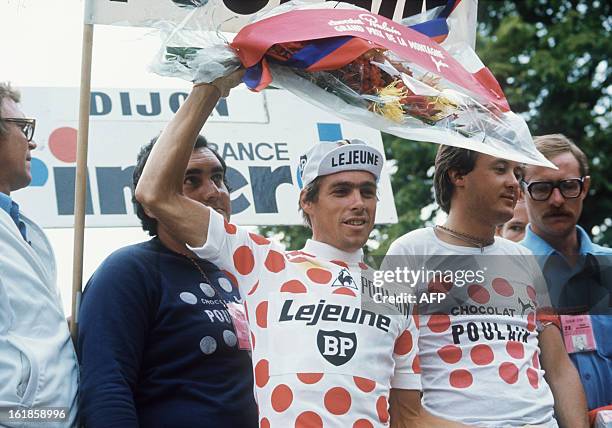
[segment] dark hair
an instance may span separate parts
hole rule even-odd
[[[549,160],[550,160],[558,155],[568,152],[572,153],[572,154],[579,163],[580,175],[584,177],[589,174],[589,167],[587,158],[583,151],[573,142],[563,134],[550,134],[548,135],[538,136],[534,138],[534,142],[538,150]]]
[[[157,236],[157,220],[150,217],[146,214],[143,206],[139,203],[135,197],[135,190],[152,149],[159,137],[154,137],[150,142],[142,147],[138,153],[137,160],[133,173],[133,191],[132,201],[135,206],[137,217],[141,220],[142,228],[151,236]],[[211,151],[219,161],[223,170],[223,181],[229,191],[229,186],[226,180],[226,163],[216,150],[208,144],[209,143],[204,136],[198,135],[194,146],[194,150],[201,148],[205,148]]]
[[[441,145],[438,150],[435,160],[434,185],[436,201],[445,213],[450,213],[451,201],[454,190],[454,185],[451,180],[450,174],[451,170],[463,175],[467,174],[473,170],[478,156],[478,152],[453,146]]]
[[[302,193],[305,193],[304,200],[306,202],[316,202],[318,199],[320,188],[321,176],[317,177],[305,187],[302,191]],[[313,228],[308,214],[303,210],[301,203],[301,193],[298,202],[298,210],[301,214],[304,222],[309,228]]]

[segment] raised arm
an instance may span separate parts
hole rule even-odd
[[[565,349],[559,329],[554,325],[548,325],[540,335],[539,343],[541,350],[541,363],[545,373],[545,378],[553,393],[555,414],[560,427],[588,428],[587,407],[585,394],[578,374]]]
[[[182,191],[184,176],[197,136],[221,96],[228,96],[230,89],[239,84],[244,70],[239,70],[226,77],[215,80],[212,84],[195,85],[190,94],[161,134],[151,152],[135,191],[136,198],[150,215],[171,231],[176,239],[194,247],[202,246],[205,242],[208,231],[209,217],[210,212],[208,207],[183,195]]]

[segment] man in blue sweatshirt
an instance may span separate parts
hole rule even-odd
[[[246,322],[237,289],[230,278],[213,264],[197,258],[134,199],[143,229],[153,236],[152,240],[117,250],[104,261],[87,284],[81,305],[78,349],[81,365],[81,407],[83,420],[88,428],[171,427],[217,426],[222,427],[256,427],[258,419],[253,393],[253,380]],[[225,179],[226,165],[222,158],[199,135],[183,179],[183,194],[209,206],[229,220],[230,208],[229,192]],[[134,188],[137,183],[156,139],[141,150],[134,172]]]

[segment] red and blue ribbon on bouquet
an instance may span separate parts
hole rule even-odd
[[[442,43],[449,34],[448,18],[455,10],[462,0],[448,0],[447,5],[438,13],[436,17],[428,21],[410,26],[410,28],[425,35],[438,43]]]
[[[510,108],[498,83],[487,68],[475,74],[470,73],[442,47],[428,36],[436,31],[449,31],[431,23],[417,31],[381,16],[364,11],[351,9],[303,9],[277,15],[246,26],[237,35],[231,45],[236,51],[247,71],[244,80],[249,88],[256,91],[262,90],[273,81],[268,61],[274,61],[287,66],[311,72],[338,69],[350,63],[368,51],[374,49],[388,49],[407,61],[462,88],[482,103],[496,105],[504,112]],[[272,58],[267,53],[275,44],[305,42],[302,48],[286,59]],[[456,0],[442,11],[450,13],[460,1]],[[418,32],[428,30],[428,35]]]

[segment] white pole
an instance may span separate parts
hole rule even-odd
[[[396,7],[394,12],[393,19],[394,21],[399,22],[402,20],[405,6],[405,1],[407,0],[397,0]]]
[[[381,5],[382,5],[382,0],[373,0],[371,12],[375,14],[379,14]]]

